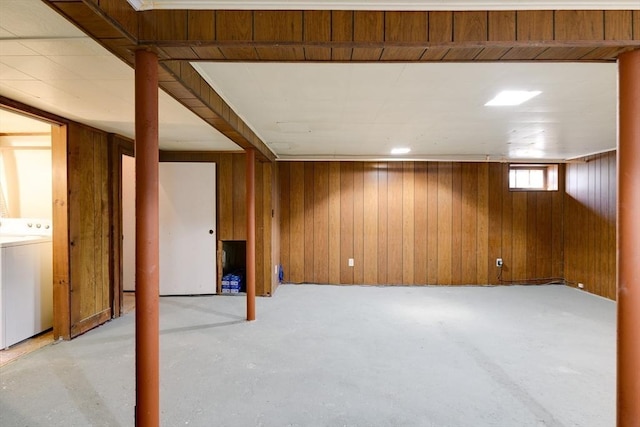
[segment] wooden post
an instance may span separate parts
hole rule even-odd
[[[246,249],[246,283],[247,305],[247,320],[251,321],[255,320],[255,291],[256,265],[255,234],[256,230],[255,221],[255,150],[249,147],[246,151],[246,208],[247,212]]]
[[[618,171],[617,247],[618,251],[617,270],[618,343],[617,360],[617,427],[640,427],[640,260],[640,50],[635,50],[619,55],[619,135],[617,155]]]
[[[158,136],[158,59],[155,53],[144,50],[137,50],[135,56],[135,120],[136,232],[136,329],[136,405],[135,424],[140,427],[159,427],[159,254],[159,213],[158,166],[159,159]]]

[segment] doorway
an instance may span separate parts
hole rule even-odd
[[[18,111],[0,108],[0,351],[0,365],[7,363],[24,354],[28,353],[53,341],[54,313],[53,286],[53,185],[53,149],[52,139],[57,133],[58,125]]]

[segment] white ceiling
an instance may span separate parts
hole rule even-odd
[[[616,64],[590,63],[408,64],[226,63],[194,63],[208,81],[275,153],[284,158],[386,158],[392,146],[407,145],[414,150],[404,158],[479,160],[484,159],[561,160],[616,148]],[[42,109],[95,127],[133,137],[134,129],[133,70],[101,47],[38,0],[0,0],[0,94]],[[163,149],[238,150],[236,145],[160,90],[160,140]],[[520,107],[484,107],[484,103],[501,89],[543,90],[542,94]],[[0,131],[9,123],[0,116]]]
[[[640,7],[637,0],[542,0],[396,0],[331,0],[327,1],[319,0],[286,0],[282,1],[262,0],[237,1],[232,0],[127,0],[136,10],[165,9],[241,9],[276,10],[554,10],[560,10],[564,9],[575,10],[594,9],[599,10],[636,9]]]
[[[111,54],[39,0],[0,0],[0,94],[7,97],[78,122],[133,138],[134,134],[134,71],[126,64]],[[239,150],[238,146],[165,93],[159,90],[160,145],[161,149],[200,150]],[[15,128],[16,124],[10,122],[7,116],[0,116],[0,132],[9,127]]]
[[[280,157],[325,158],[373,158],[388,157],[392,147],[406,146],[412,149],[406,158],[477,160],[487,159],[562,160],[616,148],[616,65],[608,63],[400,63],[356,64],[334,63],[317,64],[239,63],[221,62],[193,64],[231,106]],[[485,103],[502,90],[541,90],[542,94],[518,107],[485,107]]]

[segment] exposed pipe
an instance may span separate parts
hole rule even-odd
[[[246,148],[246,201],[247,219],[246,242],[246,284],[247,306],[247,320],[251,321],[255,320],[255,287],[256,267],[255,232],[256,228],[255,223],[255,150],[251,148]]]
[[[640,56],[640,49],[621,54],[618,59],[619,73],[619,131],[617,161],[618,167],[617,246],[618,250],[617,271],[617,320],[618,324],[617,375],[617,427],[640,427],[640,244]]]
[[[158,137],[158,58],[155,53],[144,50],[137,50],[135,54],[135,125],[136,227],[136,291],[135,295],[136,309],[136,402],[135,425],[142,427],[159,427],[159,316],[158,312],[159,296],[159,203],[158,164],[159,160]]]

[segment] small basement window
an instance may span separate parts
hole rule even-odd
[[[509,164],[509,189],[517,191],[558,191],[558,164]]]

